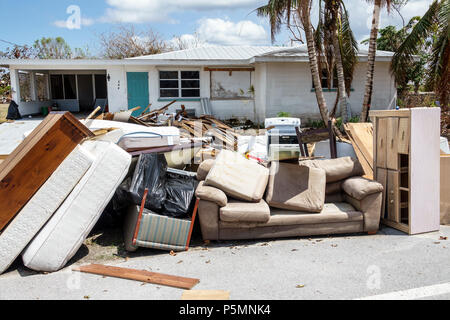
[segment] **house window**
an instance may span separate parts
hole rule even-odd
[[[64,75],[64,85],[65,99],[77,99],[76,80],[76,79],[75,75]]]
[[[64,98],[64,91],[63,80],[62,75],[51,75],[50,78],[51,81],[51,85],[52,99],[57,100],[63,100]]]
[[[50,78],[52,94],[52,99],[56,100],[60,100],[77,99],[77,94],[76,75],[51,75]]]
[[[19,71],[19,81],[20,93],[21,101],[28,102],[32,101],[31,90],[31,73],[29,72],[23,71]]]
[[[160,81],[160,98],[200,98],[200,71],[159,71]]]
[[[36,73],[35,76],[36,89],[38,101],[47,101],[49,100],[48,89],[48,75],[46,74],[40,73]]]
[[[107,97],[107,92],[106,75],[95,75],[95,88],[96,98],[99,99],[106,99]]]
[[[321,82],[322,89],[328,89],[328,81],[329,77],[327,69],[322,69]],[[335,70],[334,73],[333,80],[331,81],[332,87],[330,88],[334,89],[337,89],[338,87],[338,82],[337,73]],[[315,89],[314,80],[312,83],[312,88]]]

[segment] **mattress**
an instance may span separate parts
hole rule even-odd
[[[49,178],[0,235],[0,274],[4,272],[20,254],[27,245],[39,231],[71,192],[95,160],[85,148],[78,146],[72,152],[62,163]]]
[[[120,185],[127,173],[131,162],[131,156],[113,143],[102,141],[87,141],[82,144],[95,158],[93,164],[51,219],[32,241],[22,255],[24,265],[32,270],[50,272],[60,270],[72,258],[85,240],[114,194],[116,188]]]

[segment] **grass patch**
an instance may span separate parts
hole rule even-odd
[[[6,119],[9,105],[7,104],[0,104],[0,123],[6,122]]]

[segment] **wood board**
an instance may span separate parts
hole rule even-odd
[[[0,213],[0,231],[6,226],[31,198],[34,194],[45,182],[63,161],[83,139],[93,136],[92,132],[88,129],[69,112],[55,112],[47,116],[36,128],[0,165],[0,202],[2,206]]]
[[[81,272],[113,277],[161,285],[190,290],[201,281],[198,279],[181,277],[147,271],[117,267],[94,264],[72,268],[72,270]]]
[[[372,124],[368,123],[348,123],[344,125],[344,126],[358,159],[363,167],[365,173],[365,177],[372,180],[374,178],[373,159],[373,128]]]

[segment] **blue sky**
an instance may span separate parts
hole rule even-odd
[[[195,33],[206,43],[220,45],[270,45],[270,30],[266,19],[258,17],[252,10],[268,1],[266,0],[77,0],[2,0],[2,7],[7,9],[2,18],[3,32],[0,39],[22,45],[29,44],[42,37],[51,37],[62,36],[73,47],[89,47],[91,53],[97,54],[99,48],[96,40],[99,34],[116,28],[119,23],[132,23],[138,30],[151,28],[167,40],[172,39],[174,35],[189,38]],[[349,11],[352,27],[358,40],[368,37],[372,7],[364,0],[344,0]],[[415,15],[423,15],[432,0],[409,0],[408,4],[402,9],[402,13],[407,20]],[[81,11],[82,24],[80,29],[68,29],[66,22],[70,15],[66,11],[72,5],[78,6]],[[383,12],[381,26],[393,24],[401,27],[402,21],[398,13],[392,12],[389,16]],[[277,38],[277,44],[289,44],[289,34],[285,30]],[[0,51],[9,45],[0,41]]]

